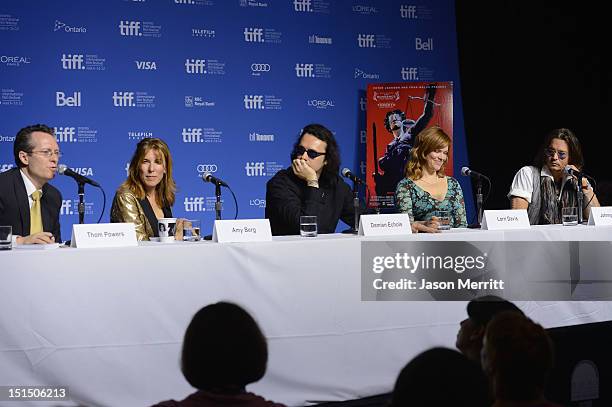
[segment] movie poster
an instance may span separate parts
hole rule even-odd
[[[369,208],[382,209],[395,207],[394,193],[397,184],[404,177],[404,173],[415,138],[420,131],[431,126],[439,126],[453,139],[453,115],[452,82],[401,82],[403,83],[369,84],[367,90],[367,161],[366,165],[367,203]],[[446,168],[446,174],[452,176],[453,162],[452,148]]]

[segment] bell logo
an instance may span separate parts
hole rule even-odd
[[[300,12],[311,12],[313,11],[311,5],[311,0],[294,0],[294,3],[293,1],[295,11]]]
[[[120,35],[125,36],[142,36],[142,34],[140,30],[141,23],[137,21],[120,21],[119,25]]]
[[[72,96],[68,96],[63,92],[58,91],[56,94],[56,107],[81,107],[81,91],[75,91]]]
[[[416,67],[402,67],[401,72],[402,81],[403,80],[418,80],[417,69]]]
[[[116,107],[131,107],[135,106],[134,99],[134,92],[113,92],[113,105]]]
[[[200,143],[204,142],[203,138],[202,137],[203,129],[201,128],[183,128],[182,133],[182,139],[184,143]]]
[[[67,70],[85,70],[84,61],[84,55],[80,54],[62,54],[61,63],[62,61],[62,69]]]
[[[314,64],[303,64],[297,63],[295,67],[296,75],[298,77],[314,77]]]
[[[155,61],[135,61],[137,69],[140,70],[157,70],[156,63]]]
[[[206,64],[205,60],[201,59],[186,59],[185,63],[186,73],[191,74],[205,74],[206,72]]]
[[[244,105],[245,109],[249,110],[256,109],[264,109],[263,102],[263,96],[261,95],[244,95]]]
[[[184,208],[185,212],[204,212],[205,210],[204,197],[185,197],[184,202]]]
[[[60,210],[60,215],[73,215],[74,211],[72,210],[73,204],[72,205],[73,200],[62,200],[62,204]]]
[[[251,177],[261,176],[265,176],[264,169],[264,162],[247,162],[245,166],[246,174],[246,176]]]
[[[401,18],[408,19],[414,19],[418,18],[416,14],[416,6],[412,5],[401,5],[400,8],[400,14]]]
[[[433,49],[433,38],[429,38],[425,41],[418,37],[416,37],[415,40],[415,50],[432,51]]]
[[[359,34],[358,37],[357,42],[358,40],[358,46],[361,48],[374,48],[376,47],[375,42],[375,36],[372,34]]]
[[[263,33],[263,29],[261,28],[244,28],[244,38],[246,42],[264,42]]]
[[[75,127],[55,127],[55,130],[56,140],[58,143],[63,142],[76,142],[77,140],[75,136],[76,132],[76,131]]]

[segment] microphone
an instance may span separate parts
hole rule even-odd
[[[96,187],[100,187],[100,184],[95,181],[88,178],[74,171],[64,164],[59,164],[58,169],[58,174],[69,176],[76,180],[77,182],[82,183],[87,183],[91,185]]]
[[[582,172],[575,169],[568,165],[566,165],[565,169],[564,167],[564,172],[569,175],[572,175],[577,177],[581,177],[590,178],[589,176]]]
[[[342,175],[347,178],[358,184],[363,184],[363,181],[352,173],[348,168],[343,168],[341,172]]]
[[[483,178],[489,180],[489,178],[485,175],[472,170],[468,167],[463,166],[461,170],[461,174],[464,176],[468,176],[474,178]]]
[[[226,183],[222,180],[214,176],[208,172],[205,172],[202,177],[204,182],[208,182],[212,183],[216,185],[227,187],[229,188],[228,184]]]

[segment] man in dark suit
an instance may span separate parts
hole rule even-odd
[[[61,154],[52,129],[47,126],[38,124],[21,129],[17,134],[14,143],[14,157],[17,167],[0,174],[0,225],[8,225],[12,226],[14,244],[41,244],[57,242],[61,242],[59,216],[62,200],[60,192],[48,183],[56,174],[59,158]]]

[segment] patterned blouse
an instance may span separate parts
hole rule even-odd
[[[437,200],[419,186],[411,179],[405,178],[399,182],[396,188],[396,205],[400,211],[408,213],[411,220],[422,221],[429,220],[434,212],[440,210],[449,211],[451,218],[451,227],[455,228],[467,226],[466,214],[464,200],[461,188],[457,180],[452,177],[446,177],[448,186],[446,195],[443,201]]]

